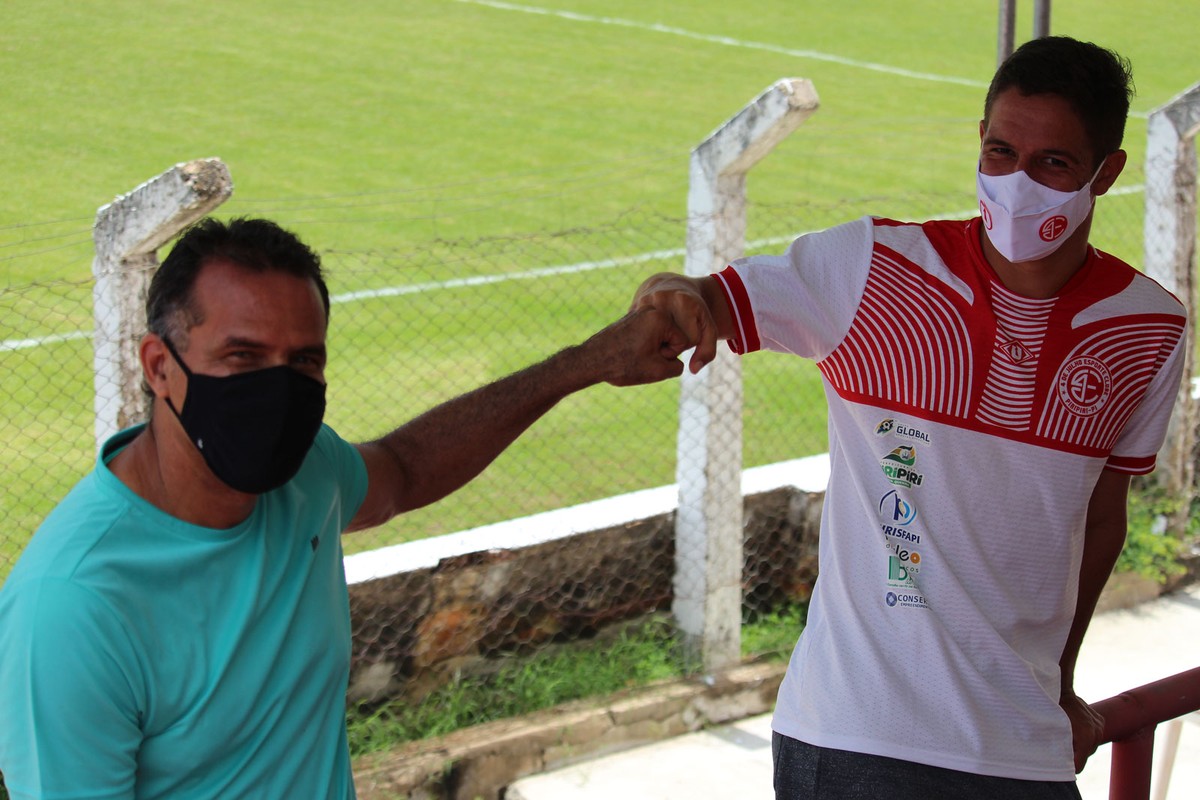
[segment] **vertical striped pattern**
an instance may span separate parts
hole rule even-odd
[[[1183,328],[1182,321],[1125,318],[1121,324],[1098,331],[1079,342],[1064,360],[1049,391],[1042,417],[1037,426],[1039,436],[1088,448],[1107,450],[1112,447],[1122,429],[1144,397],[1147,387],[1164,363]],[[1060,380],[1073,361],[1082,357],[1090,357],[1104,364],[1111,378],[1111,389],[1100,411],[1094,415],[1082,416],[1071,411],[1063,401]]]
[[[1011,293],[999,284],[991,283],[992,307],[997,323],[994,345],[996,351],[991,361],[977,411],[979,421],[1019,431],[1028,431],[1031,427],[1037,388],[1035,379],[1050,316],[1055,304],[1055,298],[1041,300],[1022,297]],[[1015,359],[1009,354],[1015,342],[1023,357]]]
[[[926,287],[933,279],[918,270],[905,266],[889,254],[876,249],[859,312],[846,338],[836,351],[818,365],[825,376],[838,391],[861,395],[960,419],[968,415],[974,362],[968,339],[967,325],[962,313],[942,286]]]

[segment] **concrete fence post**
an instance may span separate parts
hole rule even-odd
[[[1196,466],[1194,462],[1198,418],[1196,400],[1192,397],[1191,379],[1195,374],[1195,355],[1193,351],[1197,308],[1196,254],[1197,232],[1197,172],[1196,137],[1200,129],[1200,87],[1198,83],[1149,115],[1145,172],[1145,206],[1144,239],[1146,273],[1176,295],[1186,306],[1189,320],[1185,338],[1188,345],[1182,382],[1167,437],[1158,459],[1158,481],[1173,497],[1190,498]],[[1172,523],[1178,530],[1185,524],[1188,508],[1186,502]]]
[[[185,228],[224,202],[232,194],[232,181],[227,166],[217,158],[181,163],[98,209],[93,234],[95,246],[93,295],[95,328],[94,344],[95,434],[98,448],[114,433],[147,417],[148,409],[142,390],[142,379],[138,347],[146,325],[144,306],[149,284],[158,261],[156,251]]]
[[[740,661],[741,587],[743,566],[741,473],[742,461],[742,395],[740,363],[723,345],[716,360],[697,375],[685,372],[681,385],[677,462],[679,505],[676,523],[676,556],[673,611],[690,658],[699,661],[708,673]],[[745,237],[745,178],[748,171],[817,109],[818,98],[810,81],[786,78],[777,82],[697,146],[691,153],[685,273],[700,277],[718,271],[743,254]]]

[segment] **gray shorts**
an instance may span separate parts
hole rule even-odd
[[[1081,800],[1075,781],[1063,782],[1032,781],[979,775],[884,757],[813,746],[773,732],[772,742],[775,800]]]

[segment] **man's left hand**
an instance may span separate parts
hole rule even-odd
[[[1082,771],[1087,760],[1096,750],[1103,739],[1104,719],[1095,709],[1072,692],[1065,693],[1060,700],[1060,705],[1068,715],[1071,726],[1075,770],[1077,774]]]

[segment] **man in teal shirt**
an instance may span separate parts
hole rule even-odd
[[[328,295],[317,256],[294,236],[266,220],[205,221],[185,233],[155,275],[147,300],[148,333],[139,346],[144,378],[153,402],[150,422],[124,431],[105,443],[95,468],[44,521],[0,592],[0,768],[13,798],[350,798],[354,795],[343,707],[350,660],[349,612],[339,536],[435,501],[472,479],[533,422],[565,396],[599,382],[633,386],[680,375],[685,338],[666,315],[650,310],[630,314],[586,340],[535,365],[435,408],[375,441],[351,446],[323,423]]]

